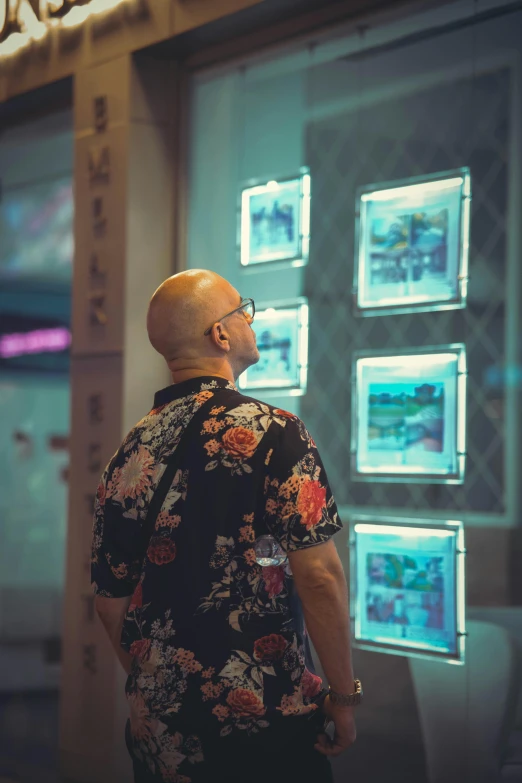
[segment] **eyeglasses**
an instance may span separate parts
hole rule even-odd
[[[255,304],[253,299],[249,298],[242,301],[239,306],[225,315],[217,321],[216,321],[204,332],[204,336],[208,336],[215,324],[236,313],[237,312],[242,312],[249,325],[254,320],[255,312]]]

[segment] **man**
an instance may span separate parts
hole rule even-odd
[[[206,270],[192,270],[173,276],[161,285],[150,301],[147,324],[151,345],[165,357],[174,383],[156,394],[153,410],[133,428],[105,471],[98,490],[93,533],[92,574],[97,610],[128,676],[125,690],[131,711],[125,732],[137,782],[166,780],[179,783],[244,783],[296,781],[320,783],[332,780],[328,757],[337,755],[355,741],[353,704],[357,702],[351,661],[346,581],[331,537],[341,526],[322,464],[313,440],[298,417],[240,394],[233,382],[260,357],[251,325],[255,310],[253,300],[244,300],[226,280]],[[148,542],[143,540],[143,523],[165,467],[193,416],[201,417],[195,432],[180,450],[181,460]],[[285,565],[260,566],[256,561],[255,540],[269,534],[287,554],[291,573]],[[310,660],[307,631],[313,641],[332,690],[326,697]],[[323,733],[325,714],[336,725],[333,741]]]

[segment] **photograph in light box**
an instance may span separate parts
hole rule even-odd
[[[302,394],[306,391],[308,360],[308,305],[306,299],[301,299],[296,302],[286,304],[281,302],[271,307],[261,306],[256,313],[253,327],[260,356],[259,362],[246,370],[239,378],[239,387],[244,390],[256,389],[288,391],[294,394]]]
[[[442,522],[410,520],[403,518],[376,518],[362,516],[354,518],[351,542],[352,613],[354,619],[354,634],[357,645],[367,649],[440,658],[455,662],[462,662],[464,654],[464,560],[463,528],[460,522],[452,521]]]
[[[299,176],[288,179],[257,181],[242,188],[240,197],[239,234],[238,238],[240,261],[243,266],[274,261],[288,261],[300,266],[308,261],[310,214],[310,176],[307,169],[303,169]]]
[[[394,312],[465,307],[467,294],[471,185],[469,169],[460,169],[422,179],[418,178],[380,185],[366,186],[358,191],[356,230],[357,238],[354,287],[356,294],[356,312],[360,315],[375,315]]]
[[[407,351],[403,354],[381,353],[358,353],[354,356],[352,415],[352,477],[356,480],[373,480],[417,481],[446,483],[460,483],[464,480],[465,460],[465,438],[466,356],[463,344]]]
[[[72,264],[74,251],[73,222],[74,209],[71,178],[53,180],[28,186],[7,189],[0,200],[0,278],[7,281],[29,278],[46,282],[70,283],[72,278]]]

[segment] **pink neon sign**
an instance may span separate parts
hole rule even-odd
[[[0,337],[0,358],[8,358],[30,354],[34,354],[46,352],[57,352],[68,348],[71,342],[71,334],[69,329],[59,327],[50,329],[41,329],[29,332],[8,334]]]

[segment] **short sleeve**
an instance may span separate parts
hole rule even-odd
[[[110,488],[111,462],[103,474],[99,484],[95,501],[91,556],[91,585],[95,594],[106,597],[114,598],[132,595],[139,580],[144,555],[140,524],[137,519],[125,514],[125,507],[112,501]]]
[[[296,417],[287,415],[284,426],[280,428],[278,440],[268,461],[265,483],[265,520],[266,526],[286,551],[293,551],[327,542],[342,526],[323,464],[314,441],[301,421]],[[275,422],[274,427],[280,426]]]

